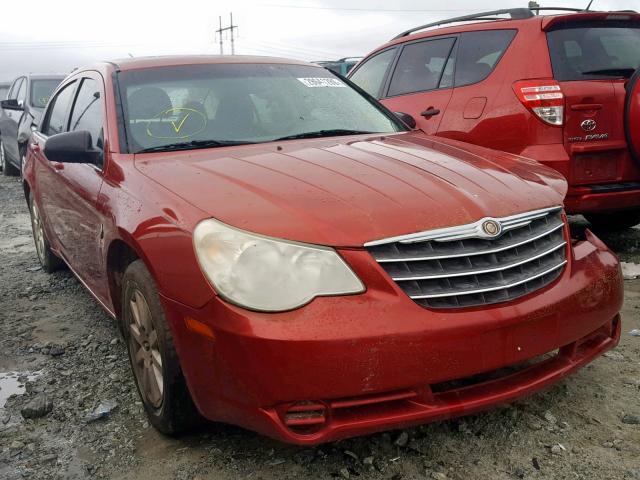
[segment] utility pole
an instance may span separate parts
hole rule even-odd
[[[219,18],[219,29],[215,31],[219,37],[220,51],[221,56],[224,54],[223,39],[223,33],[228,31],[230,32],[231,48],[231,54],[234,55],[235,53],[235,49],[234,40],[235,32],[238,28],[238,26],[233,24],[233,15],[234,14],[230,13],[230,26],[222,28],[222,20],[220,15]]]

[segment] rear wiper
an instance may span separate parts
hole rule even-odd
[[[581,72],[582,75],[593,75],[616,76],[621,76],[627,78],[631,77],[636,70],[632,68],[611,68],[609,69],[603,69],[593,70]]]
[[[198,149],[219,147],[251,144],[256,142],[227,140],[192,140],[192,141],[176,143],[167,145],[163,145],[145,148],[138,151],[135,153],[144,153],[168,151]]]
[[[354,130],[344,129],[328,129],[324,130],[321,130],[301,133],[282,137],[274,139],[273,141],[290,140],[296,139],[315,138],[327,137],[336,136],[353,135],[362,134],[369,134],[376,133],[369,131]]]

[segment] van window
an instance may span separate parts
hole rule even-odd
[[[494,69],[516,34],[516,30],[490,30],[486,31],[466,32],[461,35],[460,45],[458,49],[455,76],[455,83],[456,87],[473,84],[481,81],[488,77]]]
[[[392,78],[389,89],[388,96],[401,95],[435,89],[439,87],[442,74],[456,38],[443,38],[408,44],[403,48]]]
[[[640,29],[636,24],[632,25],[627,22],[616,22],[614,26],[611,22],[591,22],[587,24],[582,23],[566,28],[554,30],[547,33],[548,45],[550,53],[554,76],[555,80],[564,81],[629,77],[640,65]]]
[[[395,56],[396,49],[392,48],[384,51],[372,57],[365,62],[350,76],[350,80],[375,98],[379,98],[383,80],[389,67]]]

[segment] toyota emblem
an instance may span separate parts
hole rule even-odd
[[[582,121],[580,125],[583,130],[589,132],[590,132],[596,129],[597,125],[596,121],[592,119],[589,119]]]

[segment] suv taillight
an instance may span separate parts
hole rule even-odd
[[[514,91],[519,100],[542,120],[550,125],[559,126],[563,125],[564,117],[564,96],[558,83],[554,80],[522,80],[514,83],[513,86]]]

